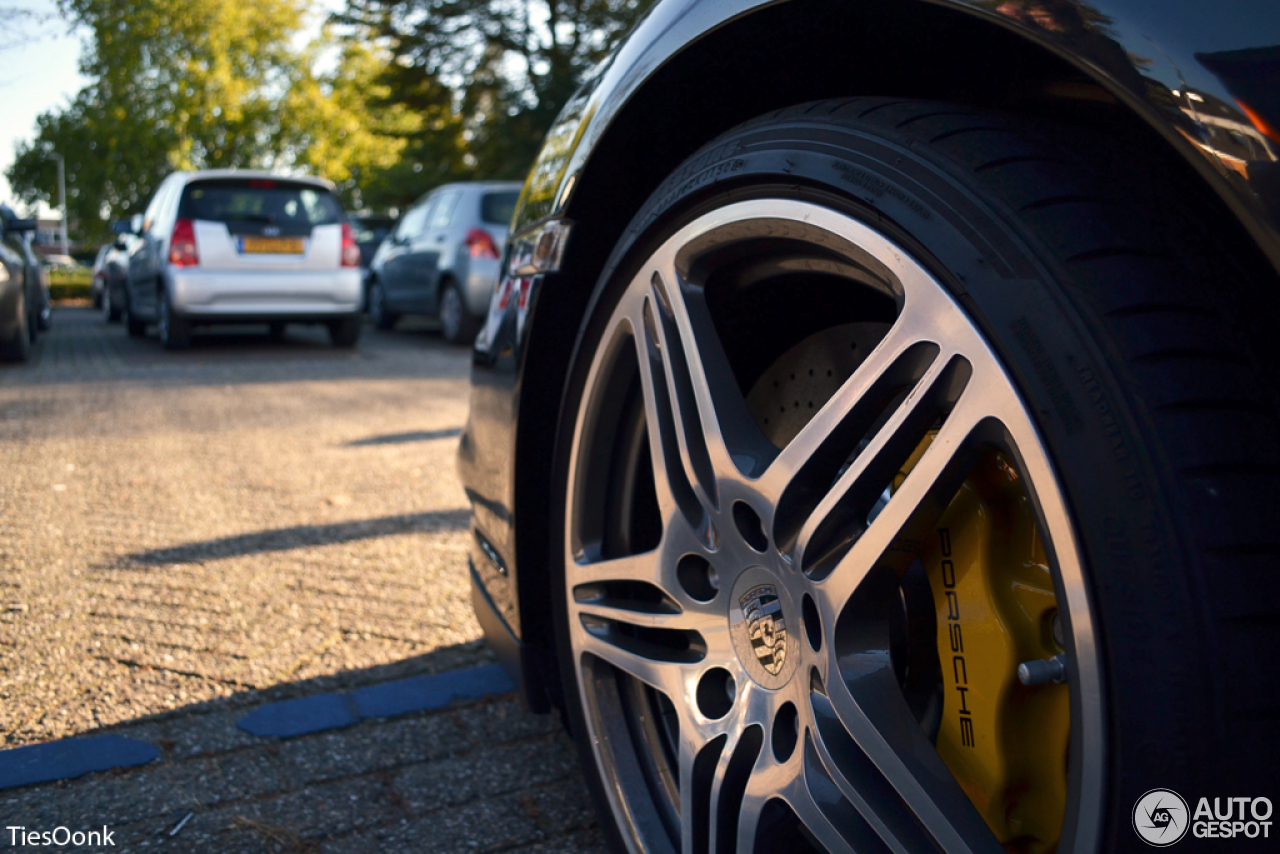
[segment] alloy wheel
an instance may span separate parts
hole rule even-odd
[[[700,214],[660,243],[619,286],[586,371],[569,452],[564,524],[565,611],[576,686],[593,758],[624,841],[632,850],[729,851],[784,850],[1003,851],[989,813],[979,811],[981,776],[966,776],[944,749],[936,691],[960,688],[956,680],[934,679],[945,644],[946,570],[951,534],[940,524],[984,465],[1006,471],[1043,554],[1069,699],[1070,731],[1057,806],[1061,835],[1043,843],[1064,851],[1091,848],[1100,828],[1103,744],[1101,684],[1094,626],[1071,520],[1046,449],[1009,376],[974,324],[938,280],[899,246],[845,213],[807,202],[763,197]],[[783,344],[734,336],[732,304],[743,287],[815,273],[873,311],[843,316]],[[1008,703],[1012,671],[993,676]],[[964,662],[944,661],[958,679]],[[954,692],[944,714],[957,715]],[[793,312],[809,297],[797,291]]]

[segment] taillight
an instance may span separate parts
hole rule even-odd
[[[169,255],[169,263],[174,266],[181,267],[195,266],[199,264],[199,255],[195,238],[193,221],[189,219],[178,219],[175,223],[170,242]]]
[[[464,243],[468,246],[471,258],[484,258],[494,260],[499,259],[499,253],[491,234],[479,228],[472,228],[467,232]]]
[[[353,229],[349,223],[342,223],[342,232],[341,266],[346,267],[359,267],[361,260],[360,249],[355,239]]]

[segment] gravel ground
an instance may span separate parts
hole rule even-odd
[[[468,356],[421,326],[386,335],[368,330],[356,352],[333,350],[321,330],[302,327],[277,343],[253,327],[197,337],[190,351],[169,354],[152,338],[136,341],[85,308],[61,308],[30,365],[0,367],[0,726],[6,748],[87,733],[119,732],[162,747],[163,759],[141,769],[0,793],[0,825],[114,827],[116,849],[162,845],[185,851],[345,851],[596,850],[599,845],[571,748],[554,719],[529,716],[514,697],[502,697],[288,741],[256,739],[234,728],[235,719],[264,702],[491,662],[470,609],[466,572],[467,513],[453,458],[466,411]],[[188,812],[195,814],[176,837],[163,836]]]

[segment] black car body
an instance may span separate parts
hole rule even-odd
[[[93,266],[93,280],[91,286],[91,298],[95,308],[103,310],[108,322],[117,322],[121,318],[126,299],[127,260],[131,243],[137,238],[131,233],[131,221],[126,219],[113,223],[114,239],[111,243],[100,248]]]
[[[367,273],[373,258],[378,248],[396,226],[396,219],[388,216],[368,215],[353,215],[348,218],[355,232],[355,238],[361,254],[361,267]]]
[[[512,225],[504,275],[475,348],[470,417],[460,443],[459,467],[473,513],[472,598],[485,634],[535,710],[559,706],[563,676],[548,601],[549,508],[546,493],[558,429],[554,403],[562,398],[578,330],[609,255],[646,199],[663,183],[674,194],[724,180],[734,160],[685,164],[682,184],[670,175],[699,148],[742,122],[800,103],[871,95],[952,104],[1013,115],[1042,126],[1077,125],[1110,135],[1133,164],[1158,164],[1159,180],[1194,207],[1232,257],[1257,275],[1274,299],[1280,242],[1280,6],[1260,0],[1152,5],[1125,0],[1085,3],[1066,0],[850,2],[669,0],[656,5],[621,47],[599,68],[560,114],[528,178]],[[876,178],[845,170],[843,180],[872,206],[894,192]]]
[[[35,221],[18,219],[7,206],[0,206],[0,259],[4,267],[4,281],[0,286],[0,340],[5,348],[7,357],[14,360],[25,360],[30,345],[36,341],[39,331],[49,328],[51,312],[47,278],[29,244],[29,237],[35,230]]]

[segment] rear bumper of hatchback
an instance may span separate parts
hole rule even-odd
[[[229,320],[240,318],[311,318],[334,317],[356,313],[362,309],[362,286],[361,271],[355,267],[331,271],[268,271],[260,272],[185,270],[171,270],[169,276],[174,309],[179,313],[194,318]]]

